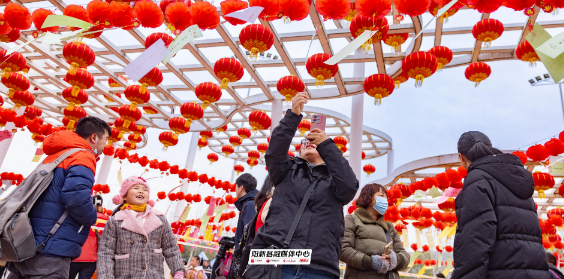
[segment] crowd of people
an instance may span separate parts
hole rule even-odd
[[[58,131],[45,139],[43,149],[48,156],[43,163],[58,162],[57,158],[69,150],[80,149],[62,161],[53,172],[52,181],[31,207],[29,217],[37,248],[36,256],[8,263],[9,279],[72,278],[91,278],[95,272],[98,278],[163,278],[165,262],[173,279],[241,278],[320,279],[340,278],[339,261],[346,263],[344,277],[352,279],[375,278],[398,279],[411,261],[393,224],[383,221],[388,206],[387,193],[385,186],[373,183],[365,185],[359,192],[356,203],[357,208],[352,214],[344,216],[343,207],[352,201],[360,188],[355,174],[340,150],[322,129],[312,129],[301,146],[299,157],[289,157],[287,153],[302,117],[301,113],[309,97],[304,93],[299,93],[292,99],[292,106],[272,133],[269,147],[265,155],[268,174],[261,188],[257,190],[257,180],[250,174],[243,174],[236,179],[236,207],[240,212],[234,239],[233,261],[225,272],[211,269],[209,262],[197,256],[186,260],[182,258],[176,239],[164,214],[153,208],[155,202],[149,199],[151,187],[144,178],[132,176],[123,181],[118,194],[112,200],[117,207],[109,218],[101,213],[101,196],[91,197],[97,158],[105,146],[111,130],[107,123],[95,117],[85,117],[78,121],[76,131]],[[458,221],[454,243],[454,271],[451,277],[457,279],[492,278],[563,278],[554,256],[544,251],[538,217],[532,197],[534,189],[531,173],[526,170],[518,157],[496,150],[487,136],[479,132],[466,132],[458,140],[458,150],[462,166],[468,170],[462,190],[456,199],[456,213]],[[249,264],[250,249],[312,249],[311,260],[308,265],[267,265]],[[105,223],[103,233],[90,229],[96,222]],[[0,202],[0,211],[10,203],[9,196]]]

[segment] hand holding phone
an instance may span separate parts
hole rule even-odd
[[[311,130],[315,129],[319,129],[320,130],[325,131],[326,123],[326,115],[314,114],[312,116],[311,126]]]
[[[393,241],[389,243],[385,246],[383,255],[389,255],[391,253],[392,249],[392,247]]]

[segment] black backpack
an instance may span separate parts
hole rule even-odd
[[[258,214],[258,212],[250,223],[245,225],[243,233],[240,244],[238,249],[234,251],[232,263],[233,263],[233,268],[229,271],[228,279],[241,279],[244,272],[249,262],[250,254],[252,243],[255,237],[255,231]]]

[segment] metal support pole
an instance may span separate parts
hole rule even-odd
[[[387,157],[387,174],[388,176],[392,174],[394,170],[394,150],[388,150]]]
[[[358,94],[353,96],[352,95],[351,115],[350,144],[349,163],[355,174],[357,179],[360,181],[361,173],[362,147],[363,125],[363,104],[364,94]],[[358,78],[360,77],[364,78],[365,72],[365,63],[354,63],[353,76]],[[363,54],[363,50],[357,49],[354,54]]]
[[[96,184],[106,184],[114,157],[112,156],[104,155],[104,158],[102,159],[102,163],[97,175]],[[115,147],[115,144],[111,145]]]
[[[271,118],[271,124],[270,131],[272,134],[273,129],[277,126],[282,118],[283,112],[283,99],[274,99],[273,101],[272,99]]]
[[[560,95],[562,107],[563,116],[564,118],[564,98],[562,88],[562,82],[558,83],[558,84],[560,92]]]
[[[192,132],[188,153],[185,165],[185,169],[192,172],[193,167],[198,146],[199,134],[198,132]],[[183,212],[186,205],[186,201],[182,200],[176,202],[176,206],[175,211],[172,222],[178,220]],[[180,191],[185,193],[188,191],[189,183],[186,178],[182,180],[182,185],[179,190]]]

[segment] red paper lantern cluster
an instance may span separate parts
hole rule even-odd
[[[305,85],[301,79],[295,76],[290,75],[292,76],[286,76],[281,78],[277,83],[277,89],[280,94],[285,97],[285,102],[290,102],[295,95],[300,92],[304,92],[305,88]]]
[[[66,62],[70,64],[71,66],[68,71],[71,75],[75,75],[78,68],[85,68],[93,64],[95,60],[95,55],[93,50],[87,45],[83,43],[71,42],[66,44],[63,48],[63,55],[65,58]]]
[[[491,46],[491,42],[495,40],[501,36],[504,30],[504,26],[499,20],[493,19],[483,19],[474,25],[473,30],[472,28],[472,33],[476,40],[482,41],[486,47]],[[487,1],[482,1],[485,2]]]
[[[395,87],[394,82],[392,78],[385,74],[374,74],[365,79],[364,84],[363,82],[363,87],[366,93],[371,97],[375,98],[374,104],[377,105],[381,104],[381,99],[387,97],[393,93]]]
[[[477,63],[473,63],[467,67],[465,71],[465,75],[467,79],[475,83],[476,88],[480,83],[481,82],[489,77],[491,73],[491,67],[485,63],[481,62],[475,62]]]
[[[271,48],[274,42],[274,36],[271,30],[264,26],[259,24],[251,24],[244,27],[241,31],[239,37],[241,44],[246,50],[250,51],[250,58],[253,62],[257,60],[258,53],[265,52]]]
[[[197,98],[203,102],[203,107],[204,111],[211,103],[217,102],[221,98],[222,94],[220,87],[213,83],[209,82],[205,82],[199,84],[195,89],[195,94]],[[229,83],[230,78],[224,78],[228,80]],[[216,74],[217,76],[217,71]]]
[[[194,102],[192,103],[185,103],[181,106],[180,111],[182,115],[186,120],[186,126],[190,128],[192,121],[198,120],[202,118],[204,114],[203,108],[198,104]]]
[[[308,72],[312,77],[316,79],[316,85],[320,86],[324,85],[325,80],[331,79],[333,77],[337,74],[339,69],[337,64],[333,65],[330,65],[323,63],[332,57],[330,54],[322,53],[318,53],[320,54],[315,54],[310,57],[306,62],[306,68]]]
[[[271,125],[271,118],[263,111],[254,111],[250,113],[248,117],[250,126],[251,126],[253,131],[264,130],[269,129]]]
[[[214,72],[219,79],[221,79],[221,86],[220,84],[221,89],[226,89],[229,83],[238,81],[242,78],[244,74],[244,70],[242,64],[234,58],[220,58],[214,65]]]
[[[421,51],[419,51],[410,54],[403,59],[402,64],[402,71],[406,73],[410,78],[416,79],[416,87],[422,86],[423,80],[431,76],[436,71],[438,66],[438,62],[435,56],[429,53]]]

